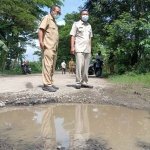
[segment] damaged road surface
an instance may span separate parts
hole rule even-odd
[[[150,150],[150,90],[145,88],[119,85],[108,82],[108,80],[103,78],[97,78],[94,76],[89,76],[89,84],[94,86],[94,89],[83,88],[79,89],[75,89],[74,85],[75,83],[75,75],[66,74],[62,76],[61,72],[56,72],[54,77],[55,84],[60,89],[56,92],[52,93],[42,90],[42,79],[40,74],[35,74],[24,76],[20,75],[14,76],[0,76],[1,83],[0,92],[0,150],[10,150],[14,149],[21,150],[46,150],[50,149],[53,150],[57,149],[72,150],[70,149],[79,150],[146,150]]]
[[[98,149],[107,150],[113,149],[116,150],[142,150],[144,146],[149,147],[150,133],[150,115],[148,111],[144,110],[131,109],[119,106],[101,105],[77,104],[50,104],[46,105],[26,107],[17,107],[5,108],[0,110],[0,139],[1,148],[7,145],[10,150],[11,146],[13,149],[22,150],[30,149],[31,150],[37,149],[42,150],[68,149],[83,150],[100,150]]]

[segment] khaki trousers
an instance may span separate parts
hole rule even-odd
[[[56,144],[56,131],[55,127],[54,118],[53,110],[54,106],[50,106],[49,108],[45,109],[42,113],[42,119],[41,130],[42,138],[44,142],[43,143],[44,148],[41,150],[54,150],[54,148]]]
[[[43,84],[46,86],[52,86],[54,84],[53,77],[53,76],[55,69],[57,57],[57,51],[54,51],[49,49],[45,49],[43,52],[42,63],[42,74]]]
[[[72,73],[73,75],[73,67],[75,66],[70,66],[69,69],[69,74]]]
[[[74,149],[77,150],[77,149],[80,150],[86,149],[87,143],[86,145],[86,141],[89,139],[90,131],[90,126],[88,112],[88,106],[86,105],[77,105],[75,109],[75,122],[74,137]]]
[[[88,73],[89,65],[91,57],[91,54],[89,53],[75,53],[76,61],[76,81],[77,85],[78,83],[80,84],[89,82],[88,81]]]

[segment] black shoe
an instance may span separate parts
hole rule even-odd
[[[54,85],[52,85],[53,88],[57,90],[60,88],[58,87],[57,87]]]
[[[81,87],[86,88],[93,88],[93,86],[91,85],[86,84],[82,84]]]
[[[44,91],[54,92],[58,91],[51,86],[45,86],[42,88]]]
[[[76,89],[80,89],[81,87],[81,85],[79,84],[77,84],[75,85]]]

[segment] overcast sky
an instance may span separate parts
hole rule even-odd
[[[80,6],[84,6],[82,5],[87,1],[85,0],[65,0],[64,2],[64,6],[61,7],[61,11],[62,15],[60,17],[57,21],[57,24],[64,24],[64,20],[63,19],[67,13],[71,14],[73,11],[77,12],[80,10],[78,9]],[[26,61],[34,61],[32,60],[36,61],[38,60],[37,56],[33,55],[33,54],[35,50],[36,49],[31,48],[33,47],[27,46],[27,51],[25,55],[26,55]],[[38,47],[39,45],[39,44],[37,40],[35,40],[35,42],[37,45]],[[50,10],[48,8],[44,9],[49,13]]]

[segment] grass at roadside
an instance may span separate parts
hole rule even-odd
[[[3,71],[4,72],[0,71],[0,75],[18,75],[22,74],[21,70],[5,70]]]
[[[20,69],[16,69],[12,70],[4,70],[3,73],[0,69],[0,75],[22,75],[22,70]],[[41,73],[41,71],[36,71],[32,70],[31,74]]]
[[[132,73],[128,73],[124,75],[113,75],[109,77],[109,80],[113,82],[118,84],[129,85],[140,86],[150,88],[150,73],[144,74],[137,74],[130,72]]]

